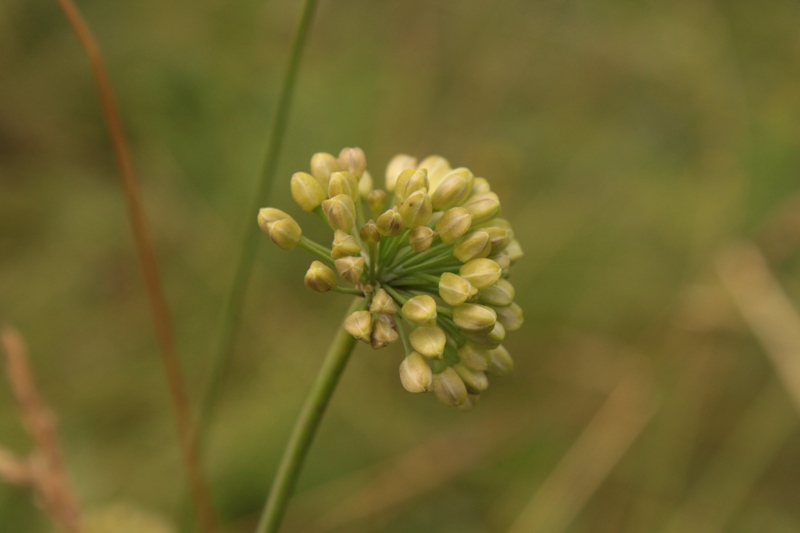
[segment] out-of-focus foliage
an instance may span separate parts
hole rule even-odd
[[[466,416],[404,393],[396,377],[403,350],[357,350],[315,443],[287,518],[286,531],[505,532],[536,494],[562,510],[587,497],[570,515],[570,532],[660,531],[683,515],[703,531],[800,531],[800,435],[789,395],[779,387],[765,351],[737,313],[717,276],[717,258],[733,238],[750,238],[760,246],[790,299],[800,307],[800,4],[793,0],[698,2],[359,1],[321,1],[299,79],[272,204],[290,206],[289,176],[316,152],[361,145],[377,179],[393,153],[439,154],[490,179],[526,253],[511,278],[527,324],[507,340],[517,371],[493,382],[477,410]],[[54,2],[5,1],[0,4],[0,320],[15,324],[26,337],[42,392],[56,410],[69,473],[84,506],[93,513],[123,505],[157,521],[173,516],[183,483],[174,430],[129,225],[88,64]],[[201,392],[244,225],[266,143],[266,134],[299,8],[297,2],[131,2],[87,0],[79,3],[102,45],[141,181],[186,373],[194,399]],[[245,323],[209,450],[208,468],[220,513],[232,531],[251,531],[295,415],[346,304],[343,299],[308,292],[302,283],[309,256],[283,253],[264,239],[245,311]],[[623,377],[635,381],[636,403],[654,407],[654,415],[596,489],[579,477],[563,495],[544,482],[568,453],[595,465],[607,457],[610,443],[571,449],[579,435]],[[0,532],[44,532],[49,527],[27,491],[0,484]],[[0,444],[21,454],[30,446],[6,385],[0,386]],[[608,431],[624,433],[632,405],[623,402]],[[316,222],[297,208],[291,212],[309,235],[324,235]]]

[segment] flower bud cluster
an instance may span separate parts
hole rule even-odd
[[[452,168],[446,159],[434,155],[421,160],[403,154],[393,157],[385,171],[385,190],[376,188],[361,148],[344,148],[338,156],[321,152],[311,157],[310,172],[296,172],[291,178],[291,194],[301,209],[319,215],[334,232],[329,246],[317,243],[302,235],[301,228],[289,214],[274,208],[263,208],[258,215],[259,226],[283,249],[290,250],[299,245],[316,256],[303,280],[309,289],[319,292],[335,291],[364,297],[364,307],[345,318],[344,330],[377,350],[401,340],[406,354],[400,365],[400,383],[409,392],[432,391],[441,404],[467,411],[472,409],[489,383],[487,375],[502,375],[514,369],[512,358],[502,344],[507,332],[519,329],[524,321],[521,308],[514,302],[514,286],[508,281],[511,266],[524,255],[508,220],[500,218],[500,201],[485,178],[477,177],[467,168]]]

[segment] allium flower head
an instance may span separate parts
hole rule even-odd
[[[291,178],[292,196],[303,210],[316,213],[331,229],[331,242],[323,245],[306,238],[292,216],[273,208],[263,208],[258,215],[259,226],[283,249],[290,250],[299,245],[316,256],[304,279],[307,288],[319,292],[335,291],[364,297],[364,307],[346,318],[343,326],[347,332],[378,350],[401,339],[406,355],[400,366],[400,384],[410,392],[432,391],[442,404],[468,411],[476,405],[480,395],[488,386],[487,374],[502,375],[513,369],[513,359],[502,345],[506,332],[519,329],[523,321],[522,309],[514,302],[515,289],[508,280],[511,266],[524,255],[509,222],[500,218],[501,203],[485,178],[477,177],[467,168],[452,169],[447,159],[434,155],[421,160],[403,154],[395,156],[387,165],[384,190],[376,189],[361,148],[344,148],[338,157],[322,152],[311,157],[310,173],[297,171]]]

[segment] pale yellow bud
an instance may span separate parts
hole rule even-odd
[[[490,185],[486,179],[481,177],[475,177],[473,180],[472,190],[472,194],[476,195],[492,191],[491,190]]]
[[[346,194],[339,194],[321,203],[324,212],[334,229],[339,229],[349,234],[355,223],[356,215],[355,205],[352,198]]]
[[[484,333],[474,332],[466,330],[462,330],[462,334],[469,340],[482,347],[491,349],[492,348],[496,348],[504,340],[506,332],[502,324],[498,320],[490,332]]]
[[[506,274],[511,264],[510,258],[505,250],[489,258],[497,263],[503,272],[503,274]]]
[[[470,195],[472,187],[472,174],[468,169],[460,168],[452,171],[445,176],[440,184],[432,191],[431,198],[434,209],[439,210],[446,210],[452,207],[459,205],[467,199]]]
[[[336,259],[334,262],[336,268],[340,275],[346,280],[357,285],[360,279],[364,269],[365,261],[364,257],[358,257],[347,257]]]
[[[515,263],[524,255],[519,242],[516,240],[512,240],[509,244],[505,251],[508,254],[510,262],[512,265]]]
[[[515,295],[515,291],[513,285],[506,280],[500,279],[495,284],[483,289],[478,292],[478,302],[484,304],[499,307],[506,307],[512,305]]]
[[[489,357],[489,364],[487,372],[494,375],[500,376],[504,375],[513,370],[514,366],[514,362],[509,353],[502,345],[488,351]]]
[[[362,198],[366,198],[373,189],[373,179],[371,175],[368,171],[364,171],[364,172],[358,182],[358,189],[359,193]]]
[[[458,275],[450,272],[445,272],[440,276],[439,287],[439,294],[446,303],[452,306],[456,306],[462,304],[477,293],[477,289],[474,288],[470,282]]]
[[[501,252],[507,248],[511,241],[512,232],[504,228],[498,227],[488,227],[480,229],[488,234],[491,245],[491,250],[490,255],[495,255]]]
[[[400,235],[404,232],[405,228],[402,217],[399,212],[399,208],[395,206],[378,217],[376,224],[378,230],[380,234],[387,237]]]
[[[331,256],[335,259],[344,257],[357,255],[361,253],[361,247],[352,235],[341,230],[336,229],[334,233],[334,237],[332,247]]]
[[[410,298],[402,307],[402,315],[408,320],[416,324],[423,325],[428,325],[435,324],[437,313],[436,302],[430,295],[420,295]]]
[[[426,224],[430,220],[432,213],[432,209],[431,200],[425,187],[414,192],[407,197],[399,209],[400,214],[406,227],[409,228]]]
[[[318,153],[311,157],[311,173],[320,185],[323,191],[327,191],[330,175],[334,172],[341,170],[337,160],[333,155],[326,153]]]
[[[390,295],[385,290],[381,288],[375,294],[371,303],[370,312],[374,314],[394,314],[398,311],[396,304]]]
[[[458,349],[458,353],[461,363],[470,368],[477,371],[484,371],[488,368],[489,355],[486,349],[482,348],[471,341],[468,341]]]
[[[299,225],[292,218],[287,218],[271,223],[269,227],[269,236],[278,246],[285,250],[290,251],[295,248],[302,235],[302,231]]]
[[[303,210],[311,212],[322,203],[327,197],[317,180],[309,174],[302,172],[296,172],[291,179],[291,192],[294,199]]]
[[[368,193],[367,198],[367,202],[369,206],[371,212],[376,219],[378,214],[382,212],[386,204],[387,200],[387,195],[385,191],[378,189],[374,189]]]
[[[497,309],[497,319],[504,327],[506,331],[515,331],[521,328],[524,321],[523,312],[520,306],[515,303],[513,303],[507,307],[502,307]]]
[[[415,168],[417,163],[417,159],[405,154],[400,154],[393,157],[390,161],[387,167],[386,172],[385,186],[387,191],[392,192],[395,190],[396,182],[398,177],[402,171]]]
[[[258,223],[263,232],[269,235],[271,224],[279,220],[288,219],[294,220],[292,217],[283,211],[275,208],[260,208],[257,218]]]
[[[497,314],[493,308],[477,304],[466,303],[453,308],[453,320],[460,329],[472,332],[482,333],[486,333],[492,330],[497,320]]]
[[[475,394],[482,392],[488,388],[488,379],[486,375],[483,371],[476,371],[460,363],[453,366],[453,368],[457,373],[464,383],[468,392]]]
[[[304,278],[305,286],[312,291],[321,292],[326,292],[336,288],[336,278],[334,272],[326,265],[319,261],[313,261]]]
[[[444,405],[448,407],[456,407],[465,403],[467,399],[467,390],[463,381],[457,373],[452,367],[447,367],[443,372],[433,375],[433,389],[438,400]]]
[[[471,412],[478,404],[480,400],[480,395],[476,394],[469,394],[468,392],[467,398],[464,403],[458,406],[459,411],[464,412]]]
[[[425,188],[427,191],[428,181],[426,171],[422,170],[409,169],[401,172],[397,179],[394,192],[398,205],[402,204],[413,192]]]
[[[478,223],[495,217],[500,211],[500,204],[498,196],[492,192],[477,194],[473,194],[463,205],[472,216],[473,223]]]
[[[487,257],[491,250],[491,244],[489,234],[482,230],[478,230],[464,236],[453,248],[453,254],[456,258],[465,263],[475,259]]]
[[[340,153],[338,159],[339,166],[344,170],[349,172],[357,178],[361,177],[366,168],[366,160],[364,152],[361,148],[356,147],[354,148],[343,148]]]
[[[409,333],[409,339],[413,348],[418,352],[427,357],[434,358],[442,358],[446,341],[445,332],[436,326],[419,326]]]
[[[376,350],[381,349],[392,343],[396,342],[399,339],[398,334],[387,321],[377,320],[374,321],[372,333],[370,340],[371,347]]]
[[[351,172],[343,171],[342,171],[331,174],[327,191],[328,197],[332,198],[338,195],[343,194],[350,196],[354,200],[358,200],[358,181]]]
[[[443,157],[436,155],[432,155],[420,162],[417,168],[426,170],[430,185],[428,188],[431,190],[435,190],[441,182],[446,174],[451,171],[451,167],[448,161]]]
[[[412,249],[417,252],[422,252],[428,249],[432,245],[434,238],[437,234],[434,230],[425,226],[418,226],[411,229],[409,233],[409,244]]]
[[[474,259],[461,266],[459,270],[459,274],[470,282],[473,286],[479,290],[488,287],[496,282],[500,278],[502,271],[499,265],[490,259],[480,258],[482,259]]]
[[[381,237],[376,224],[371,218],[364,226],[360,229],[359,234],[363,242],[368,245],[371,244],[375,244],[379,242]]]
[[[408,392],[417,393],[425,392],[430,389],[432,381],[432,372],[430,367],[422,355],[416,352],[412,352],[405,357],[399,368],[400,379],[403,386]]]
[[[371,314],[368,311],[362,310],[351,314],[344,320],[344,329],[351,335],[356,338],[368,343],[370,342],[371,335],[373,328],[373,322]]]
[[[439,221],[436,224],[436,229],[439,234],[442,241],[446,243],[452,242],[464,235],[469,229],[472,222],[472,218],[468,211],[462,207],[455,207],[446,211]]]

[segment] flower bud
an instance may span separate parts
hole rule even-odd
[[[294,219],[286,218],[272,223],[269,228],[269,236],[278,246],[285,250],[290,251],[295,248],[301,237],[302,231],[300,227]]]
[[[337,160],[333,155],[326,153],[318,153],[311,157],[311,173],[320,185],[323,191],[327,191],[330,175],[334,172],[341,170]]]
[[[386,321],[381,320],[374,321],[370,342],[372,348],[376,350],[381,349],[398,340],[398,333]]]
[[[420,295],[410,298],[402,307],[402,315],[409,321],[419,325],[431,325],[435,324],[437,313],[436,302],[431,296],[425,295]]]
[[[427,191],[428,181],[426,171],[422,170],[409,169],[401,172],[397,179],[394,192],[398,205],[402,204],[413,192],[425,188]]]
[[[482,230],[478,230],[464,236],[453,248],[453,255],[462,262],[466,263],[474,259],[487,257],[491,250],[491,244],[489,234]]]
[[[361,253],[361,247],[352,235],[341,230],[335,230],[331,253],[332,258],[336,259],[348,256],[357,255]]]
[[[492,226],[480,229],[488,234],[491,245],[491,251],[489,255],[495,255],[506,249],[511,241],[511,236],[513,232],[501,227]]]
[[[312,291],[321,292],[326,292],[336,288],[336,280],[334,272],[330,268],[319,261],[313,261],[304,278],[305,286]]]
[[[412,352],[405,357],[400,366],[400,379],[403,386],[408,392],[417,393],[428,391],[431,386],[432,380],[432,371],[426,360],[418,352]]]
[[[471,341],[468,341],[458,349],[458,354],[462,364],[476,371],[484,371],[488,368],[489,355],[487,350],[477,345]]]
[[[437,233],[426,226],[417,226],[412,228],[409,234],[409,244],[412,249],[417,252],[422,252],[430,248]]]
[[[365,244],[377,244],[380,240],[381,236],[374,221],[371,219],[360,229],[359,233],[362,240]]]
[[[466,303],[453,308],[453,320],[458,327],[462,330],[481,333],[488,332],[492,330],[497,319],[497,314],[493,308],[481,305]]]
[[[351,196],[344,194],[339,194],[331,198],[322,202],[322,208],[327,217],[334,229],[340,229],[348,234],[355,224],[356,214],[355,205]]]
[[[364,171],[364,172],[358,182],[358,190],[361,197],[366,198],[373,189],[373,179],[371,175],[368,171]]]
[[[294,220],[292,217],[283,211],[275,208],[260,208],[257,219],[259,226],[263,232],[269,235],[271,224],[279,220],[288,219]]]
[[[497,263],[489,259],[482,258],[471,260],[460,267],[459,274],[479,290],[488,287],[496,282],[501,277],[501,269]]]
[[[472,215],[472,219],[475,224],[492,218],[500,212],[500,204],[499,199],[495,193],[491,192],[488,192],[475,195],[474,193],[462,206]]]
[[[491,190],[490,185],[486,179],[481,177],[475,177],[473,180],[472,191],[472,195],[476,195],[492,191]]]
[[[376,219],[378,214],[382,212],[387,201],[387,195],[385,191],[378,189],[372,189],[367,195],[367,202],[369,206],[371,212]]]
[[[339,166],[344,170],[347,171],[357,178],[361,177],[366,168],[366,160],[364,152],[361,148],[356,147],[354,148],[343,148],[340,153],[338,159]]]
[[[344,171],[331,173],[327,191],[328,197],[332,198],[340,194],[344,194],[349,196],[354,200],[358,200],[358,180],[350,172]]]
[[[446,303],[452,306],[456,306],[462,304],[477,293],[477,289],[474,288],[470,282],[458,275],[450,272],[445,272],[440,276],[439,287],[439,295]]]
[[[414,192],[407,197],[399,209],[400,214],[406,227],[410,228],[423,225],[429,221],[432,214],[432,209],[431,200],[425,187]]]
[[[441,218],[436,224],[436,229],[440,236],[443,242],[448,243],[452,242],[465,234],[469,229],[472,222],[472,219],[468,211],[462,207],[454,207],[445,212]]]
[[[370,313],[375,314],[395,314],[397,311],[397,307],[394,301],[382,287],[374,295],[370,308]]]
[[[504,375],[514,369],[514,363],[508,351],[501,344],[497,347],[488,351],[489,359],[489,365],[487,371],[491,374],[499,376]]]
[[[344,320],[344,329],[352,336],[365,342],[370,342],[371,335],[373,328],[373,323],[371,314],[368,311],[362,310],[351,314]]]
[[[521,328],[524,321],[522,309],[518,304],[513,303],[507,307],[502,307],[497,309],[497,319],[504,327],[506,331],[515,331]]]
[[[434,191],[443,180],[444,176],[451,171],[451,167],[448,161],[443,157],[436,155],[432,155],[420,162],[417,168],[426,170],[428,179],[430,184],[429,190]]]
[[[472,185],[472,173],[467,169],[463,168],[459,168],[448,173],[432,193],[431,198],[434,210],[446,210],[461,204],[470,196]]]
[[[378,230],[380,234],[387,237],[401,235],[405,229],[402,217],[399,212],[399,208],[396,206],[388,210],[378,217],[376,224]]]
[[[441,359],[446,342],[446,337],[444,331],[436,326],[419,326],[409,333],[409,339],[414,350],[427,357]]]
[[[464,337],[469,340],[482,347],[490,349],[495,348],[505,339],[505,330],[501,323],[497,321],[491,331],[484,333],[474,332],[466,330],[461,330]]]
[[[356,285],[359,281],[363,272],[365,261],[364,257],[358,256],[360,257],[346,257],[334,260],[334,263],[340,275],[345,279]]]
[[[386,170],[386,178],[385,182],[386,190],[390,192],[394,192],[397,179],[402,171],[415,168],[417,163],[417,159],[408,155],[402,154],[398,154],[391,159]]]
[[[499,307],[506,307],[512,305],[515,295],[515,291],[513,285],[506,280],[500,279],[495,284],[483,289],[478,292],[478,303]]]
[[[465,384],[468,392],[475,394],[479,393],[487,389],[489,384],[486,374],[482,371],[477,371],[469,368],[460,363],[453,366],[453,368]]]
[[[480,395],[476,394],[469,394],[468,392],[467,398],[464,403],[458,406],[459,411],[464,412],[471,412],[478,404],[480,400]]]
[[[467,390],[463,381],[452,367],[447,367],[443,372],[433,375],[433,389],[438,400],[444,405],[448,407],[456,407],[465,403],[467,399]]]
[[[508,254],[511,265],[515,263],[524,255],[519,242],[514,239],[509,244],[505,251]]]
[[[397,328],[397,322],[394,314],[377,314],[377,320],[384,322],[392,328]]]
[[[309,174],[302,172],[296,172],[291,179],[291,189],[292,197],[301,208],[306,211],[312,211],[322,203],[327,197],[317,180]]]
[[[504,251],[490,257],[491,260],[497,263],[503,273],[503,275],[507,274],[509,268],[511,264],[510,258],[508,254]]]

